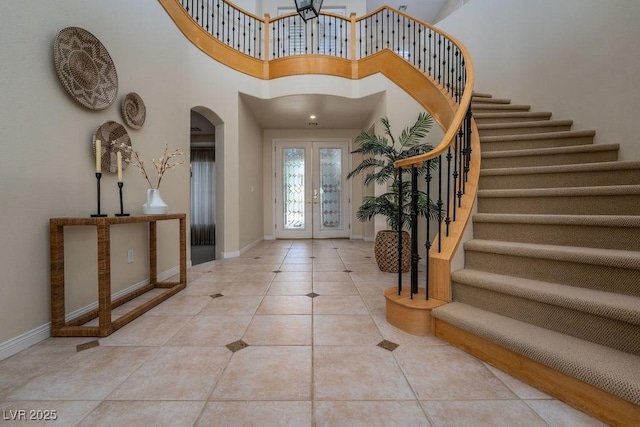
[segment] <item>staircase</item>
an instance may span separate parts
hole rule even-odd
[[[640,243],[640,161],[618,161],[618,144],[593,144],[594,131],[572,130],[572,120],[553,120],[550,112],[530,112],[530,106],[511,104],[510,100],[496,99],[486,94],[475,94],[472,107],[480,136],[482,156],[478,196],[478,213],[473,216],[474,239],[465,243],[465,268],[452,273],[452,302],[433,311],[436,322],[436,334],[505,369],[533,384],[613,424],[625,424],[630,418],[640,422]],[[558,390],[568,381],[575,381],[570,390]],[[627,418],[622,418],[611,412],[626,412]],[[557,379],[547,379],[557,373]]]

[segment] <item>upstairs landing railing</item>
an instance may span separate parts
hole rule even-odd
[[[181,30],[196,46],[215,59],[239,71],[261,79],[268,79],[297,74],[324,74],[356,79],[381,72],[429,111],[446,133],[440,143],[429,153],[395,162],[401,176],[410,174],[412,199],[400,204],[408,208],[397,215],[411,215],[411,232],[412,242],[410,299],[419,291],[418,275],[420,258],[418,247],[419,234],[425,233],[424,243],[428,257],[424,282],[426,298],[450,300],[450,265],[469,217],[476,193],[479,174],[479,141],[470,109],[474,79],[473,66],[466,48],[455,39],[440,30],[392,8],[382,7],[360,18],[323,12],[318,19],[304,21],[294,13],[272,18],[267,14],[262,18],[245,11],[224,0],[159,0]],[[430,197],[435,199],[436,211],[428,213],[438,221],[419,220],[417,205],[419,194],[417,167],[425,162],[437,165],[436,172],[426,174],[424,185]],[[398,293],[403,294],[402,273],[398,274]],[[431,238],[433,226],[438,232]]]

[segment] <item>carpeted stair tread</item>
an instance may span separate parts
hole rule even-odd
[[[480,143],[517,141],[526,141],[548,139],[560,139],[582,137],[591,137],[595,136],[595,131],[589,130],[572,131],[566,130],[568,131],[559,131],[524,134],[503,135],[493,136],[480,136]],[[521,122],[522,127],[527,127],[528,122]],[[481,126],[492,126],[495,124],[487,124],[485,125],[478,125],[479,130]]]
[[[619,150],[619,144],[599,144],[595,145],[589,144],[590,145],[585,145],[561,147],[539,148],[530,149],[510,150],[500,151],[484,152],[480,155],[483,159],[494,158],[523,157],[528,156],[541,156],[545,155],[549,156],[553,156],[561,154],[570,154],[590,152],[601,152],[606,151]],[[503,138],[501,137],[490,137],[493,138]]]
[[[558,173],[611,171],[618,170],[630,170],[637,169],[640,174],[640,161],[618,161],[616,162],[607,162],[589,163],[543,166],[504,168],[481,169],[480,176],[508,175],[547,174]]]
[[[506,129],[534,128],[547,127],[555,127],[572,126],[573,122],[572,120],[545,120],[543,121],[527,121],[519,122],[497,123],[478,124],[477,127],[479,131],[487,130]],[[587,131],[575,131],[582,135],[595,135],[595,132],[591,133]],[[486,141],[486,138],[495,138],[498,136],[493,136],[489,137],[485,137],[481,138],[481,141]],[[509,139],[517,137],[515,135],[508,137]],[[520,136],[533,136],[531,135],[517,135]],[[565,130],[558,133],[564,134]],[[501,138],[508,138],[505,136],[501,136]],[[533,138],[525,138],[529,140]],[[547,132],[548,135],[551,132]]]
[[[562,372],[640,406],[640,357],[567,335],[539,327],[458,302],[452,302],[433,310],[432,315],[436,318],[479,336],[558,371]]]
[[[471,93],[473,97],[486,98],[492,98],[493,96],[492,94],[476,92],[475,91]]]
[[[530,197],[577,197],[600,196],[640,195],[640,185],[620,185],[618,186],[601,186],[579,187],[538,188],[512,189],[478,190],[478,197],[511,198],[515,197],[519,198]]]
[[[640,252],[611,249],[593,248],[570,246],[564,246],[514,242],[473,239],[464,243],[464,251],[473,251],[521,257],[544,259],[592,265],[597,266],[637,270],[640,278]]]
[[[472,98],[472,102],[475,103],[499,104],[510,104],[512,100],[508,99],[494,98],[492,96],[491,98],[475,96],[475,94]]]
[[[591,289],[581,289],[576,293],[576,287],[558,284],[468,269],[452,272],[452,281],[471,286],[542,302],[592,314],[603,317],[633,324],[640,325],[640,297],[619,294]]]
[[[511,214],[489,213],[478,213],[473,216],[473,221],[480,223],[502,223],[525,224],[558,225],[576,225],[606,227],[616,227],[635,228],[640,227],[640,216],[626,215],[559,215],[537,214]]]
[[[528,121],[546,121],[550,119],[553,113],[550,112],[501,112],[497,113],[478,113],[474,114],[475,122],[481,122],[485,120],[498,120],[503,119],[511,121],[516,121],[520,119]],[[502,123],[508,123],[507,121]]]
[[[530,111],[530,105],[506,104],[494,104],[473,102],[472,101],[471,106],[472,112],[481,111]]]

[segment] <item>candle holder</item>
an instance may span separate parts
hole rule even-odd
[[[107,215],[105,214],[101,214],[100,203],[101,203],[100,188],[100,183],[102,175],[102,173],[96,171],[95,175],[97,180],[97,214],[91,214],[91,217],[106,217]]]
[[[120,217],[126,216],[130,216],[130,214],[128,213],[124,213],[123,210],[123,196],[122,194],[123,182],[118,182],[117,184],[119,188],[120,211],[120,213],[115,214],[115,216]]]

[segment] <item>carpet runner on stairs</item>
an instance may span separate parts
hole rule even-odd
[[[531,112],[529,105],[513,105],[509,99],[495,99],[487,94],[477,94],[471,103],[481,140],[481,169],[478,196],[478,213],[473,217],[474,239],[465,243],[465,268],[452,273],[452,302],[434,310],[432,314],[435,318],[635,404],[640,406],[640,161],[618,161],[618,144],[594,144],[595,130],[572,130],[572,120],[552,120],[549,112]]]

